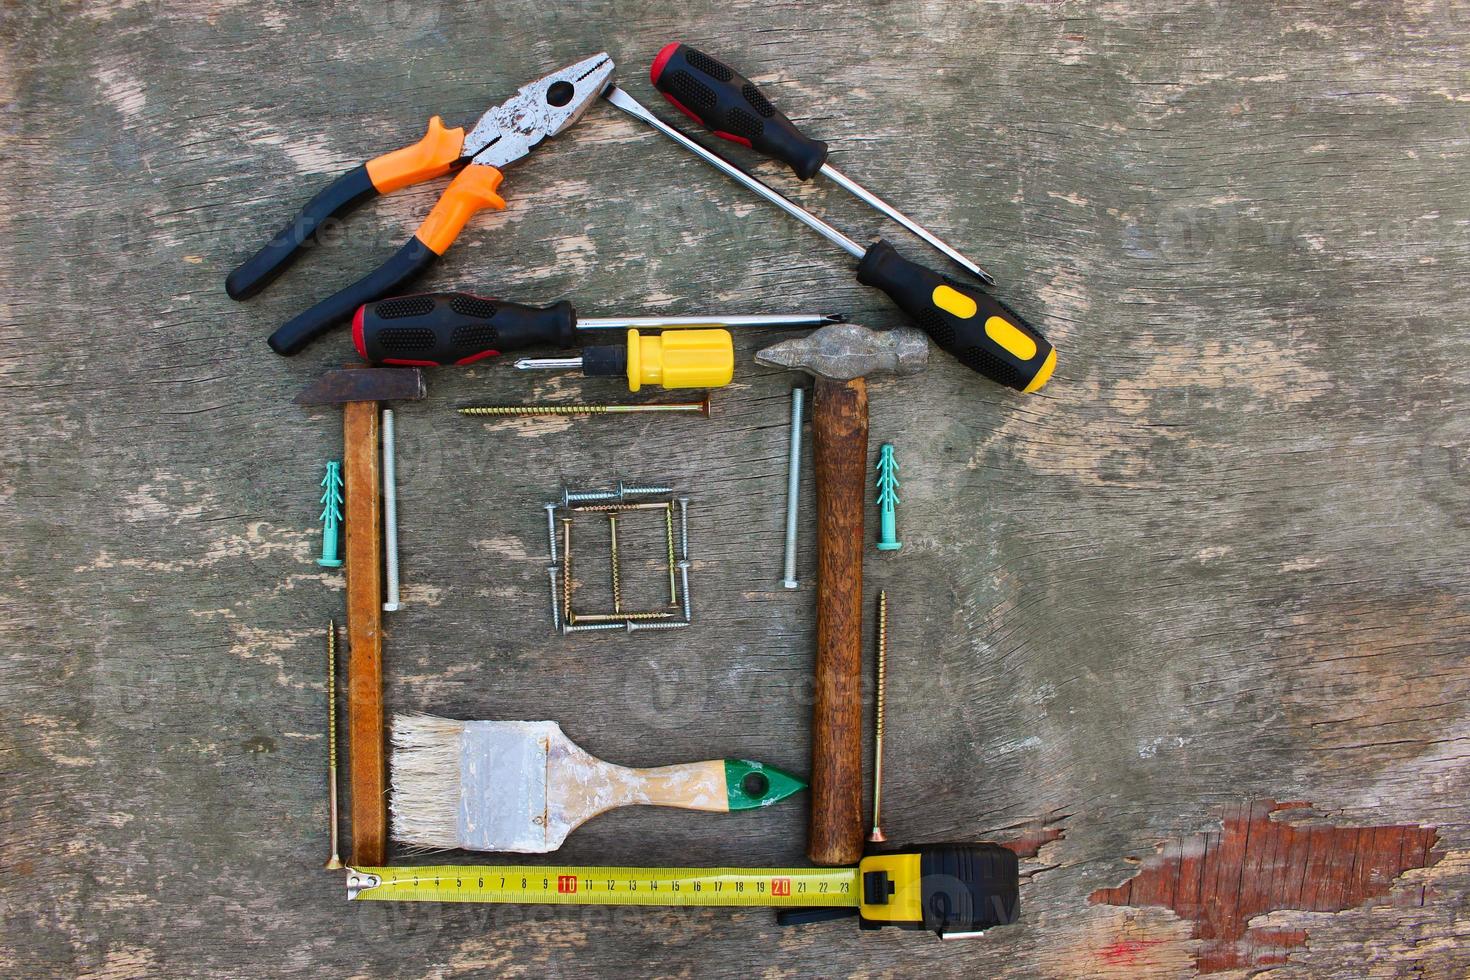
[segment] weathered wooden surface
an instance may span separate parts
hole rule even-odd
[[[483,4],[30,3],[5,4],[0,65],[3,333],[0,769],[0,957],[8,975],[397,976],[795,973],[1073,977],[1191,974],[1211,937],[1168,907],[1105,903],[1160,845],[1155,882],[1198,841],[1244,841],[1212,894],[1313,874],[1341,890],[1279,901],[1342,911],[1227,910],[1265,944],[1240,955],[1283,976],[1462,976],[1470,967],[1470,666],[1470,421],[1466,421],[1470,3],[1047,3]],[[727,56],[834,147],[834,162],[966,248],[1061,348],[1058,375],[1040,396],[1015,397],[940,358],[925,378],[872,383],[873,441],[893,440],[903,467],[902,552],[868,558],[867,589],[887,588],[893,618],[885,826],[895,841],[1017,836],[1032,843],[1021,924],[960,946],[838,923],[783,932],[763,913],[348,906],[326,858],[322,628],[343,606],[343,579],[316,567],[315,489],[323,461],[341,453],[339,413],[289,404],[308,379],[351,358],[345,333],[284,361],[263,340],[283,318],[387,256],[426,213],[442,183],[383,199],[251,304],[225,299],[223,276],[333,173],[418,136],[429,113],[459,123],[549,67],[606,47],[635,96],[655,101],[643,70],[662,43],[680,36]],[[779,581],[788,376],[748,364],[770,334],[741,336],[738,382],[718,397],[718,420],[467,422],[448,411],[464,401],[612,395],[611,387],[487,366],[433,375],[428,399],[398,410],[406,607],[386,625],[388,706],[473,718],[551,718],[596,755],[643,767],[732,753],[802,770],[807,757],[813,613],[809,506],[799,593]],[[841,309],[876,327],[898,322],[881,297],[853,283],[847,257],[605,106],[505,179],[506,212],[480,215],[429,281],[606,313]],[[562,485],[617,478],[664,478],[691,489],[697,635],[560,639],[548,635],[543,503]],[[805,850],[802,804],[739,817],[623,810],[587,824],[550,861],[795,863]],[[1305,819],[1268,801],[1310,801],[1324,827],[1382,827],[1317,863],[1252,848],[1240,820]],[[794,192],[859,237],[884,226],[864,206],[817,182]],[[1397,826],[1438,828],[1431,853],[1414,856]]]

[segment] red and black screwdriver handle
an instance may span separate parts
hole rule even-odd
[[[687,45],[677,42],[666,45],[652,62],[650,80],[672,105],[722,138],[739,143],[790,166],[798,178],[808,180],[820,170],[828,156],[827,143],[807,137],[765,97],[758,87],[721,61]]]
[[[369,303],[358,308],[352,323],[353,340],[359,354],[372,363],[411,366],[464,365],[511,351],[539,347],[564,349],[575,346],[576,313],[570,303],[563,301],[544,307],[533,307],[465,293],[435,293],[400,296]]]

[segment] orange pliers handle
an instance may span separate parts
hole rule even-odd
[[[506,204],[496,191],[504,175],[495,167],[473,164],[461,157],[465,136],[463,128],[446,129],[439,115],[430,120],[425,135],[415,143],[380,156],[339,176],[305,205],[295,218],[227,278],[227,292],[234,299],[245,299],[260,291],[290,266],[329,220],[341,217],[377,196],[460,170],[412,239],[374,272],[291,319],[268,338],[272,348],[284,355],[294,354],[363,305],[399,288],[421,273],[447,250],[472,215],[487,207],[502,209]]]

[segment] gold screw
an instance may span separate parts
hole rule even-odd
[[[887,839],[881,828],[880,821],[884,727],[887,633],[887,608],[886,591],[880,591],[878,605],[878,627],[876,669],[875,738],[873,806],[873,826],[867,838],[869,842],[882,842]]]
[[[676,581],[676,575],[673,512],[673,503],[670,501],[665,504],[666,510],[665,518],[670,596],[670,605],[678,605],[678,600]]]
[[[572,519],[565,516],[562,520],[563,536],[563,587],[562,591],[563,611],[563,621],[569,625],[576,623],[571,607],[572,569],[571,535]]]
[[[577,623],[593,623],[635,621],[648,621],[673,618],[674,613],[670,611],[660,611],[632,612],[621,611],[607,614],[577,614]]]
[[[337,791],[337,753],[335,663],[335,644],[336,628],[334,619],[329,621],[327,637],[327,695],[329,718],[328,734],[329,806],[331,854],[325,865],[326,869],[339,869],[343,867],[339,852],[338,825],[339,821]]]
[[[608,513],[610,535],[611,567],[611,580],[614,613],[621,612],[622,606],[620,584],[620,576],[617,531],[617,512]]]
[[[544,416],[598,414],[667,413],[699,414],[710,417],[710,399],[708,395],[701,401],[684,403],[609,404],[568,404],[564,405],[536,404],[517,406],[468,406],[457,409],[460,414],[470,416],[480,415],[503,416]]]
[[[599,512],[614,513],[632,510],[652,510],[663,509],[671,505],[666,502],[641,502],[637,503],[602,504],[574,505],[570,509],[575,512],[582,512],[595,513]]]

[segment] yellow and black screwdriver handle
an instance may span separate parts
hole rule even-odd
[[[505,203],[497,192],[504,175],[496,166],[469,163],[461,155],[466,134],[462,127],[448,129],[437,115],[430,120],[426,134],[418,142],[383,155],[342,174],[307,203],[298,214],[263,247],[228,276],[225,290],[235,300],[245,299],[259,292],[289,267],[329,220],[342,216],[381,195],[458,170],[457,175],[410,240],[377,270],[292,318],[269,337],[269,344],[278,354],[293,355],[337,323],[348,318],[365,303],[394,292],[419,275],[444,253],[473,215],[484,208],[504,209]]]
[[[1016,854],[994,843],[927,844],[866,856],[857,867],[797,868],[659,868],[459,865],[348,868],[348,900],[577,905],[724,907],[772,907],[780,909],[779,921],[789,926],[856,915],[863,929],[896,928],[932,931],[943,938],[969,937],[996,926],[1014,923],[1019,918],[1019,875]]]
[[[957,281],[903,257],[885,239],[878,239],[868,248],[856,271],[858,282],[881,289],[941,347],[967,367],[1003,385],[1030,394],[1046,385],[1056,366],[1056,351],[1042,334],[1001,301],[977,287]]]

